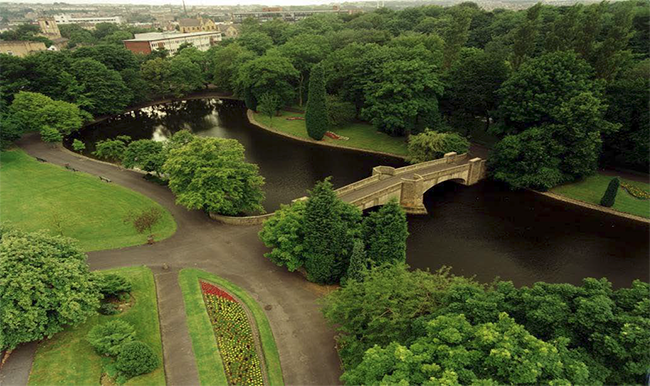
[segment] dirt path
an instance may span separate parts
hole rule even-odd
[[[285,383],[293,385],[331,385],[340,383],[341,368],[335,348],[334,331],[326,324],[316,300],[322,295],[297,273],[290,273],[262,256],[267,250],[257,237],[260,227],[231,226],[211,221],[205,213],[198,211],[189,211],[175,204],[173,195],[168,188],[151,183],[143,179],[141,174],[85,159],[42,143],[37,135],[28,135],[17,143],[29,154],[59,165],[69,164],[80,171],[109,178],[112,182],[146,195],[159,203],[170,211],[178,225],[177,232],[171,237],[155,244],[89,253],[89,263],[92,270],[135,265],[147,265],[157,273],[165,263],[172,272],[184,267],[196,267],[223,277],[243,288],[263,307],[270,305],[272,310],[266,311],[279,351]],[[186,368],[186,360],[175,362],[185,354],[167,353],[173,346],[168,335],[178,332],[163,329],[163,339],[168,375],[174,376],[175,371],[182,375]],[[185,318],[182,301],[173,307],[161,314],[161,325],[173,326],[166,318]],[[164,280],[166,286],[168,278],[156,278],[156,283]],[[183,352],[191,352],[191,347],[184,346]],[[172,383],[168,378],[168,384],[175,385],[186,383]]]

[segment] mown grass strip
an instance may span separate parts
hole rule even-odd
[[[0,200],[2,204],[1,221],[9,223],[26,231],[45,230],[52,234],[59,234],[76,239],[84,251],[111,249],[143,244],[147,242],[147,235],[137,233],[132,225],[124,222],[125,216],[131,211],[156,207],[162,211],[163,216],[160,222],[153,230],[157,241],[169,237],[176,232],[176,224],[170,213],[157,203],[145,196],[115,184],[100,181],[98,177],[80,172],[73,172],[52,164],[39,162],[21,150],[13,150],[0,153]]]
[[[203,386],[214,385],[226,385],[227,381],[225,373],[210,320],[205,307],[201,290],[199,280],[205,280],[223,288],[240,299],[249,310],[253,316],[259,332],[269,382],[273,386],[280,386],[284,385],[281,366],[276,344],[270,325],[263,310],[251,296],[243,289],[222,278],[202,270],[191,268],[185,268],[179,272],[179,281],[183,294],[185,305],[188,326],[193,345],[193,349],[199,374],[200,381]]]
[[[151,373],[135,377],[127,381],[125,385],[166,385],[163,361],[162,343],[159,324],[157,298],[154,278],[150,269],[144,266],[128,267],[101,271],[105,273],[113,273],[121,275],[128,279],[133,285],[132,295],[135,301],[132,307],[120,314],[108,316],[104,315],[96,315],[84,323],[75,327],[67,329],[51,338],[40,343],[35,356],[28,384],[36,386],[43,385],[100,385],[103,364],[109,363],[110,359],[97,354],[86,340],[87,333],[96,325],[115,319],[120,319],[132,324],[136,331],[136,339],[140,340],[149,345],[159,359],[160,366]]]

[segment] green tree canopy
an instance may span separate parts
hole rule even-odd
[[[126,107],[132,97],[129,91],[120,75],[117,71],[111,70],[101,63],[93,59],[85,58],[74,61],[70,70],[80,87],[80,93],[76,100],[78,105],[93,114],[101,115],[106,114],[112,114],[120,112]]]
[[[21,231],[4,228],[0,230],[0,298],[2,302],[0,309],[0,349],[14,349],[18,344],[48,338],[67,327],[81,323],[94,314],[99,306],[100,295],[86,262],[86,256],[71,239],[58,236],[49,236],[42,233],[25,233]]]
[[[246,163],[244,156],[244,148],[238,141],[230,139],[197,137],[181,147],[170,149],[162,170],[169,176],[169,185],[176,198],[177,203],[189,209],[200,209],[226,215],[239,215],[243,213],[261,212],[264,210],[261,203],[264,199],[262,188],[265,180],[259,174],[257,165]]]
[[[302,200],[289,205],[282,205],[280,209],[276,211],[272,217],[265,221],[262,229],[259,233],[259,239],[272,250],[264,255],[279,266],[286,266],[288,270],[292,272],[303,266],[305,261],[304,250],[304,216],[306,203]]]
[[[367,247],[367,255],[372,264],[376,265],[389,264],[403,264],[406,260],[406,242],[408,235],[408,226],[405,213],[397,201],[393,199],[376,211],[370,213],[363,221],[362,233],[364,242]]]
[[[248,90],[257,101],[264,93],[271,92],[278,96],[283,105],[291,104],[295,98],[294,86],[297,82],[299,74],[288,59],[276,54],[271,53],[245,63],[239,70],[237,90],[242,95]]]
[[[122,156],[122,163],[124,167],[131,168],[137,167],[148,172],[154,172],[159,175],[161,174],[163,165],[165,161],[165,155],[162,143],[151,140],[136,140],[128,144]]]
[[[426,324],[426,336],[418,339],[407,347],[394,342],[383,348],[376,346],[368,350],[359,366],[343,375],[342,380],[348,385],[371,384],[543,384],[586,384],[588,377],[588,368],[583,362],[573,359],[568,353],[562,342],[551,344],[536,338],[503,312],[497,322],[475,325],[470,324],[463,315],[439,316]]]
[[[347,270],[354,240],[359,234],[361,214],[358,208],[341,201],[333,190],[331,182],[327,179],[317,183],[310,193],[305,208],[304,231],[305,236],[304,243],[305,266],[309,280],[319,283],[337,283]]]
[[[305,116],[306,129],[309,136],[316,140],[321,140],[329,128],[329,118],[328,116],[324,72],[322,66],[318,65],[313,67],[310,78],[309,94]]]

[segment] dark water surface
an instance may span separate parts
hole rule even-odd
[[[616,287],[627,286],[636,278],[648,281],[649,226],[556,201],[530,192],[510,192],[498,184],[486,181],[470,187],[447,182],[431,189],[424,197],[430,216],[409,216],[408,263],[413,267],[435,270],[444,265],[452,266],[454,273],[477,277],[481,281],[490,282],[497,276],[520,285],[528,285],[538,281],[579,283],[583,277],[607,277]],[[373,167],[379,165],[402,166],[402,161],[392,158],[318,146],[281,137],[250,125],[239,102],[208,100],[192,100],[146,108],[109,119],[88,127],[67,140],[68,145],[75,137],[85,142],[89,155],[95,141],[124,134],[136,139],[165,139],[178,130],[189,129],[198,135],[237,139],[245,146],[247,160],[259,165],[261,174],[265,177],[266,209],[272,211],[295,198],[303,196],[317,181],[331,175],[334,185],[338,187],[369,176]]]

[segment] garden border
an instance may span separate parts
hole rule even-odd
[[[201,279],[222,287],[240,300],[252,315],[255,321],[259,338],[269,384],[273,386],[283,386],[284,382],[279,355],[270,325],[264,312],[257,302],[243,289],[227,280],[204,270],[193,268],[183,268],[179,273],[178,278],[179,284],[182,290],[188,327],[192,341],[192,347],[199,374],[201,385],[208,385],[216,382],[208,377],[217,377],[216,384],[227,384],[227,379],[211,324],[203,298],[200,286]],[[209,342],[199,340],[192,332],[192,321],[211,332],[211,338]],[[198,363],[198,359],[201,355],[206,353],[217,371],[213,371],[209,375],[205,371],[201,374],[201,367]],[[194,303],[200,302],[200,312],[191,312],[191,306],[190,301]]]

